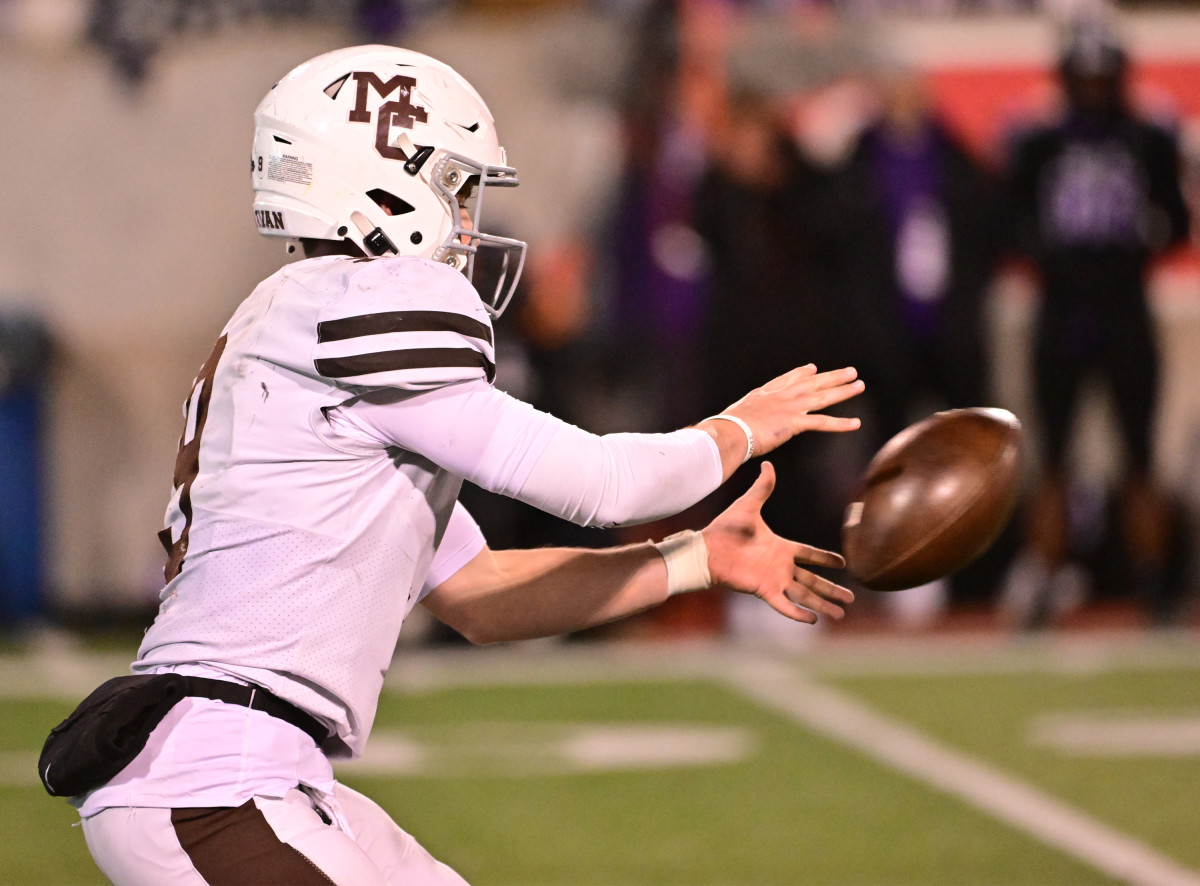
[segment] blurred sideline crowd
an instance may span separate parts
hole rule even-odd
[[[1155,261],[1184,247],[1191,233],[1179,141],[1171,122],[1146,118],[1129,98],[1130,58],[1110,20],[1094,11],[1063,20],[1053,105],[1038,120],[1024,120],[985,151],[967,142],[936,105],[920,69],[864,50],[833,5],[804,3],[785,19],[795,34],[736,53],[729,41],[747,4],[659,0],[642,5],[618,95],[622,148],[619,181],[593,237],[561,241],[534,261],[508,314],[497,325],[498,386],[592,431],[670,431],[722,410],[747,390],[802,363],[857,366],[868,392],[844,408],[865,421],[859,434],[799,437],[773,455],[780,482],[764,513],[778,533],[838,551],[843,510],[871,454],[909,423],[942,408],[999,405],[988,304],[998,275],[1018,267],[1038,288],[1028,364],[1031,411],[1019,416],[1032,434],[1027,489],[1017,517],[987,555],[951,579],[895,595],[862,594],[847,622],[873,613],[888,625],[923,629],[957,612],[985,613],[990,623],[1025,630],[1063,625],[1090,603],[1113,603],[1156,625],[1188,624],[1195,619],[1197,516],[1156,476],[1153,435],[1162,367],[1146,281]],[[495,548],[561,544],[596,546],[697,528],[754,479],[753,463],[710,500],[664,524],[600,532],[579,529],[521,504],[464,487],[463,498]],[[26,491],[38,468],[28,430],[38,419],[31,367],[46,359],[45,333],[0,318],[0,485]],[[762,606],[715,591],[674,598],[664,607],[594,635],[750,634],[793,630]],[[0,620],[15,624],[38,608],[38,502],[11,492],[0,497]],[[1097,381],[1110,402],[1120,471],[1105,489],[1080,486],[1070,459],[1082,398]],[[854,125],[812,126],[818,102],[825,116]],[[797,45],[811,47],[802,64],[789,71]],[[433,624],[426,640],[453,640]]]
[[[806,95],[791,82],[768,89],[728,51],[731,9],[719,4],[664,4],[650,8],[622,95],[625,153],[619,191],[600,243],[576,243],[530,275],[506,332],[515,391],[542,407],[595,430],[670,430],[722,409],[747,390],[801,363],[857,366],[869,391],[844,409],[865,419],[860,435],[798,438],[774,455],[780,482],[765,511],[773,527],[792,538],[838,550],[843,510],[869,457],[896,432],[937,409],[999,404],[991,370],[988,300],[997,274],[1019,262],[1040,287],[1029,373],[1035,411],[1021,417],[1039,444],[1022,510],[992,550],[953,579],[894,595],[864,594],[855,610],[875,608],[893,625],[924,628],[954,608],[989,612],[1003,625],[1027,630],[1063,623],[1089,602],[1124,603],[1154,625],[1178,624],[1190,618],[1195,530],[1183,505],[1156,481],[1152,453],[1160,358],[1145,285],[1152,261],[1185,243],[1190,233],[1178,141],[1170,125],[1142,119],[1126,94],[1130,61],[1113,27],[1101,17],[1083,16],[1063,22],[1055,111],[1010,132],[988,157],[969,147],[939,111],[919,69],[845,50],[842,69],[823,72],[851,97],[860,123],[837,152],[802,134]],[[1075,488],[1069,450],[1082,396],[1096,379],[1112,401],[1122,471],[1111,489]],[[768,631],[753,603],[715,593],[676,600],[641,620],[648,631]],[[467,501],[497,544],[597,543],[597,538],[517,504],[466,491]],[[740,481],[667,525],[614,531],[607,540],[634,540],[698,526],[754,478],[746,468]]]

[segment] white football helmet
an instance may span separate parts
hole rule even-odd
[[[448,65],[417,52],[379,44],[335,50],[299,65],[276,84],[256,109],[252,167],[255,218],[261,235],[352,241],[368,255],[419,255],[452,265],[472,277],[478,248],[499,250],[501,271],[492,292],[480,295],[489,313],[498,317],[511,297],[523,267],[525,242],[482,232],[480,225],[484,194],[489,186],[516,187],[518,179],[498,141],[492,116],[479,94]]]

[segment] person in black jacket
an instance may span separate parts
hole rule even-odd
[[[1126,97],[1127,54],[1105,29],[1079,24],[1071,30],[1058,69],[1066,103],[1061,117],[1016,139],[1012,152],[1010,178],[1017,246],[1032,261],[1040,277],[1041,297],[1034,323],[1034,393],[1044,448],[1044,473],[1031,499],[1026,548],[1005,594],[1011,616],[1029,626],[1047,621],[1080,597],[1071,560],[1068,508],[1068,459],[1072,426],[1084,381],[1097,375],[1111,394],[1124,460],[1119,496],[1119,527],[1133,584],[1142,594],[1160,595],[1169,538],[1169,509],[1153,478],[1153,432],[1159,388],[1159,352],[1146,291],[1147,269],[1153,258],[1186,238],[1190,223],[1180,184],[1180,157],[1174,133],[1136,116]]]
[[[879,116],[864,129],[835,182],[828,222],[832,233],[840,314],[854,331],[841,340],[856,343],[852,359],[864,377],[871,377],[876,442],[882,443],[917,418],[912,411],[929,400],[953,408],[986,405],[988,396],[985,296],[1001,250],[997,184],[933,110],[923,80],[914,71],[895,71],[880,78],[882,106]]]
[[[1003,247],[998,183],[994,175],[975,159],[937,114],[921,74],[907,69],[884,72],[878,79],[880,110],[859,135],[845,163],[835,172],[822,216],[835,316],[844,329],[837,339],[847,351],[832,357],[852,362],[867,382],[869,410],[867,421],[873,451],[909,424],[936,409],[990,405],[986,295]],[[974,597],[989,594],[991,582],[979,572],[959,577],[955,595]],[[903,602],[914,602],[922,595],[909,592]],[[929,590],[944,595],[948,587]]]
[[[846,352],[838,343],[831,317],[833,307],[821,283],[818,232],[823,174],[800,151],[788,132],[783,109],[767,95],[745,90],[730,96],[728,125],[718,142],[694,193],[693,224],[708,250],[708,293],[700,335],[698,367],[706,410],[737,397],[744,379],[759,378],[773,367],[812,362],[821,368]],[[786,530],[829,546],[837,546],[844,500],[828,476],[829,452],[819,441],[796,440],[781,448],[774,458],[779,468],[779,490],[770,503],[770,518]],[[739,342],[738,348],[720,348],[720,341]]]

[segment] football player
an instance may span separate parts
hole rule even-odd
[[[1015,137],[1009,167],[1016,245],[1038,271],[1040,294],[1031,324],[1033,400],[1042,430],[1042,474],[1031,491],[1023,551],[1013,562],[1001,598],[1002,609],[1019,628],[1034,629],[1055,623],[1084,602],[1092,579],[1111,582],[1111,574],[1128,576],[1117,584],[1160,618],[1169,618],[1176,593],[1169,587],[1174,516],[1155,464],[1157,417],[1161,400],[1161,341],[1147,285],[1154,260],[1187,240],[1192,223],[1184,194],[1179,133],[1140,112],[1131,96],[1131,60],[1107,23],[1086,17],[1068,25],[1057,71],[1064,102],[1056,117]],[[1120,453],[1114,514],[1115,563],[1106,556],[1089,572],[1082,567],[1078,539],[1073,537],[1073,456],[1081,402],[1094,381],[1106,392],[1112,409],[1114,436]]]
[[[843,566],[840,556],[777,537],[758,515],[775,479],[768,463],[749,492],[701,531],[610,549],[491,550],[457,497],[463,479],[586,526],[607,526],[656,520],[683,510],[713,491],[750,457],[765,454],[803,430],[850,431],[859,421],[821,413],[863,389],[853,369],[798,368],[747,394],[724,413],[674,433],[592,435],[494,389],[493,319],[503,312],[522,268],[524,243],[486,233],[482,214],[495,189],[517,185],[484,101],[452,68],[416,52],[380,45],[334,51],[300,65],[273,87],[258,108],[251,165],[259,232],[301,247],[306,255],[261,283],[233,314],[188,395],[163,543],[168,555],[161,607],[132,667],[134,674],[176,675],[183,695],[143,737],[146,745],[117,775],[75,798],[89,848],[103,872],[117,884],[287,883],[408,884],[462,883],[371,801],[335,781],[329,760],[363,753],[403,619],[418,603],[475,643],[557,635],[628,615],[681,593],[718,584],[756,596],[797,622],[841,617],[852,593],[804,568]],[[470,283],[476,256],[492,249],[501,272],[482,294]]]

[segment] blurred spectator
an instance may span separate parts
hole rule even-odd
[[[952,408],[987,404],[989,395],[984,307],[986,291],[1001,252],[998,186],[936,115],[922,78],[916,72],[896,70],[878,78],[881,107],[878,117],[867,125],[834,184],[828,220],[836,256],[842,318],[849,320],[854,333],[845,337],[854,349],[854,360],[869,387],[876,442],[880,444],[921,416],[931,401]]]
[[[782,104],[749,91],[731,96],[725,125],[714,142],[713,155],[695,194],[694,225],[707,246],[709,278],[708,301],[700,341],[698,367],[704,414],[717,413],[747,390],[793,368],[810,362],[827,369],[837,348],[832,336],[836,328],[829,321],[829,296],[820,288],[819,259],[814,228],[823,173],[802,155],[789,134]],[[826,469],[834,441],[801,434],[771,454],[777,470],[777,488],[762,510],[767,520],[782,535],[833,550],[840,548],[839,532],[844,501]],[[726,600],[730,635],[789,646],[805,639],[792,625],[773,625],[756,601]],[[729,501],[744,490],[754,476],[747,471],[747,478],[732,480],[716,498]]]
[[[731,98],[727,123],[695,196],[695,227],[706,243],[710,268],[710,288],[698,362],[705,413],[719,412],[746,390],[809,361],[827,369],[836,350],[827,294],[821,290],[813,215],[822,174],[802,156],[787,133],[779,108],[763,96],[746,93]],[[794,439],[771,456],[778,469],[777,489],[763,510],[769,522],[785,535],[837,548],[842,502],[828,501],[828,484],[822,482],[821,441],[811,434]]]
[[[595,268],[610,290],[604,322],[604,369],[613,421],[624,427],[650,432],[697,422],[705,416],[706,401],[698,375],[699,337],[706,309],[705,249],[693,226],[693,196],[704,167],[711,133],[724,101],[724,49],[729,11],[720,3],[677,3],[672,0],[652,0],[642,11],[620,101],[624,140],[624,164],[604,253],[611,259]],[[657,635],[715,634],[723,629],[724,594],[707,591],[673,598],[654,610],[600,632]],[[663,536],[707,521],[708,501],[661,523],[617,531],[626,542]]]
[[[1088,591],[1087,575],[1073,559],[1068,462],[1072,425],[1085,381],[1097,375],[1111,395],[1124,461],[1117,499],[1116,533],[1126,558],[1128,584],[1147,602],[1160,607],[1167,589],[1173,510],[1154,480],[1153,435],[1159,385],[1159,357],[1154,322],[1146,297],[1146,270],[1152,259],[1185,238],[1189,223],[1180,187],[1179,151],[1174,133],[1137,117],[1126,97],[1128,58],[1106,29],[1086,21],[1071,27],[1058,68],[1066,104],[1060,118],[1017,139],[1012,152],[1010,173],[1018,246],[1033,262],[1040,277],[1041,297],[1034,328],[1034,391],[1044,446],[1044,472],[1031,498],[1025,550],[1012,569],[1002,603],[1011,619],[1028,627],[1046,623],[1082,601]]]
[[[6,633],[20,633],[32,627],[45,610],[43,579],[43,505],[42,470],[43,420],[42,396],[50,348],[49,334],[41,322],[25,315],[0,315],[0,628]]]
[[[172,38],[184,33],[210,33],[223,27],[236,26],[258,17],[278,23],[299,20],[308,20],[335,26],[349,26],[359,33],[363,43],[390,43],[421,14],[443,5],[437,0],[323,0],[319,3],[269,0],[89,0],[87,38],[108,55],[118,74],[131,86],[142,85],[150,73],[154,58]]]
[[[825,216],[834,272],[833,291],[848,353],[832,357],[856,366],[867,385],[870,452],[913,421],[938,409],[987,405],[990,401],[985,305],[988,286],[1002,251],[1002,225],[998,183],[968,152],[935,112],[922,77],[915,71],[893,69],[878,76],[879,113],[864,129],[846,162],[836,173]],[[947,588],[942,582],[921,592],[911,591],[893,601],[922,606],[912,617],[924,619],[937,613]],[[956,578],[956,592],[976,597],[988,588],[969,588],[971,572]]]
[[[682,4],[658,1],[647,6],[622,101],[625,126],[625,165],[619,191],[609,251],[613,258],[612,281],[614,296],[609,330],[621,365],[613,367],[620,383],[630,389],[632,406],[644,417],[634,420],[641,430],[652,431],[702,419],[696,375],[697,339],[705,309],[704,250],[692,226],[694,188],[703,171],[709,131],[723,99],[721,46],[723,13],[718,5]]]

